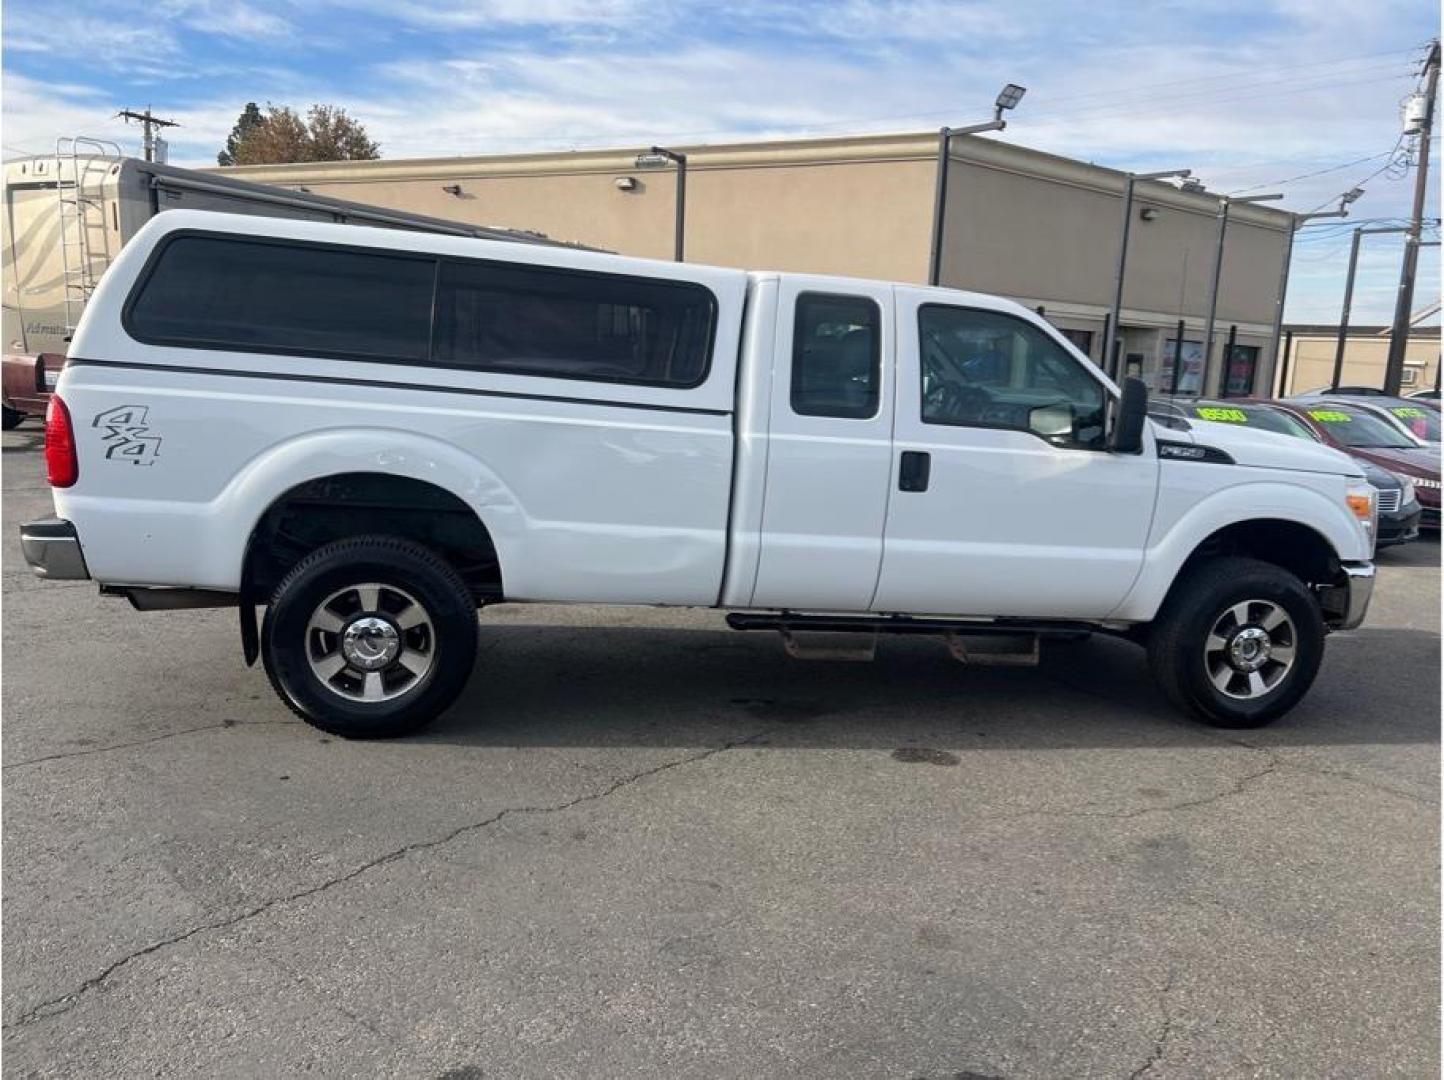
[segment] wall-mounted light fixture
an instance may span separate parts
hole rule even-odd
[[[636,178],[629,176],[619,176],[614,179],[614,184],[617,189],[624,192],[632,192],[638,189],[639,185]]]
[[[1139,216],[1142,221],[1149,222],[1156,220],[1158,216],[1158,212],[1156,208],[1150,207],[1145,207],[1140,210]]]
[[[459,198],[463,195],[463,190],[460,184],[444,185],[442,190],[447,193]]]

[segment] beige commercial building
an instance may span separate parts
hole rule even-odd
[[[929,273],[937,172],[938,135],[923,133],[674,148],[686,155],[685,258],[703,263],[925,282]],[[997,139],[958,137],[953,142],[939,263],[943,285],[1007,295],[1037,309],[1098,360],[1103,356],[1104,319],[1111,305],[1121,231],[1124,173],[1028,149]],[[1203,385],[1203,338],[1217,239],[1218,196],[1145,181],[1135,189],[1119,355],[1128,372],[1142,375],[1155,389],[1169,389],[1175,355],[1181,355],[1179,389],[1218,392],[1230,337],[1229,390],[1237,394],[1265,389],[1274,383],[1272,340],[1280,315],[1291,215],[1258,205],[1233,205],[1226,233],[1213,356]],[[238,167],[221,171],[237,177],[466,222],[535,230],[556,238],[634,255],[671,258],[674,242],[676,167],[669,162],[639,163],[637,149],[517,155]]]
[[[1282,396],[1331,386],[1337,351],[1338,325],[1286,324],[1280,353],[1278,393]],[[1339,385],[1382,387],[1390,338],[1390,326],[1355,325],[1347,330]],[[1404,394],[1438,388],[1442,331],[1438,325],[1414,327],[1406,349],[1401,389]]]

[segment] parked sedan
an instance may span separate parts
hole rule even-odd
[[[1249,399],[1206,400],[1152,399],[1150,403],[1150,416],[1166,425],[1179,426],[1193,420],[1235,424],[1291,437],[1327,442],[1306,420],[1273,402]],[[1363,470],[1366,478],[1379,492],[1377,547],[1384,547],[1408,542],[1418,538],[1422,511],[1413,479],[1382,467],[1344,447],[1339,447],[1354,457]]]
[[[1440,410],[1437,402],[1378,394],[1364,397],[1328,391],[1318,391],[1296,396],[1298,400],[1306,401],[1325,400],[1338,400],[1374,412],[1421,442],[1434,444],[1436,448],[1440,442]]]
[[[1421,444],[1395,426],[1362,406],[1361,402],[1345,402],[1337,400],[1304,400],[1298,398],[1268,402],[1271,408],[1286,411],[1307,423],[1322,440],[1360,460],[1367,461],[1407,478],[1414,483],[1422,509],[1421,528],[1437,531],[1440,527],[1440,453],[1438,448]]]

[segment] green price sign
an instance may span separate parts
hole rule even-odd
[[[1225,407],[1209,407],[1205,406],[1195,408],[1196,414],[1202,419],[1211,421],[1246,424],[1248,420],[1247,413],[1240,409]]]
[[[1352,418],[1349,414],[1335,410],[1320,409],[1308,411],[1311,418],[1324,423],[1346,423],[1351,422]]]

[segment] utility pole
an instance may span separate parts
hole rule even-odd
[[[136,120],[142,124],[143,134],[144,161],[153,162],[156,141],[152,130],[180,126],[178,122],[155,117],[152,113],[149,105],[143,113],[132,110],[123,110],[115,115],[127,121]]]
[[[1421,114],[1414,104],[1418,99],[1417,94],[1406,116],[1410,124],[1417,122],[1418,133],[1416,179],[1412,213],[1403,258],[1383,388],[1385,394],[1398,395],[1401,389],[1405,354],[1408,344],[1421,230],[1427,192],[1428,161],[1440,65],[1440,44],[1437,39],[1432,42],[1425,64]]]

